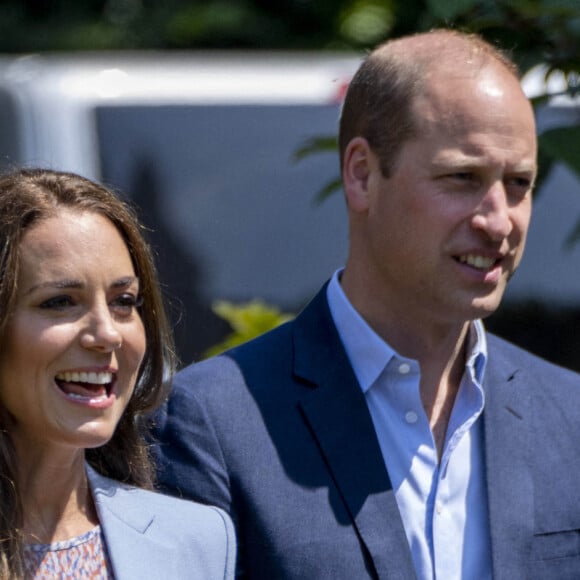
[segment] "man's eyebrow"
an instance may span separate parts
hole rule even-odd
[[[436,156],[432,161],[433,165],[438,166],[445,166],[449,165],[456,166],[477,166],[486,164],[486,160],[482,159],[480,155],[454,152],[444,152]]]
[[[472,168],[477,169],[489,165],[486,161],[474,156],[463,155],[458,157],[448,156],[442,156],[434,160],[432,164],[435,168],[467,169]],[[537,165],[535,161],[521,161],[513,164],[507,164],[506,168],[509,172],[522,173],[537,173]]]

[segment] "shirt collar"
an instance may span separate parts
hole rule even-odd
[[[334,273],[327,287],[327,299],[332,317],[352,367],[361,388],[364,393],[373,385],[392,358],[414,362],[401,356],[379,336],[373,330],[353,307],[344,292],[340,284],[341,268]],[[484,327],[481,320],[476,320],[471,323],[468,341],[468,355],[466,365],[475,381],[482,386],[487,359],[487,344]]]
[[[475,381],[483,386],[483,381],[488,358],[487,343],[484,326],[482,321],[478,319],[471,323],[468,341],[468,355],[466,365],[467,368],[471,369]]]

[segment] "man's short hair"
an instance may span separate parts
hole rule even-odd
[[[383,176],[388,177],[392,172],[402,145],[418,133],[414,111],[414,104],[418,96],[423,93],[426,79],[433,74],[452,69],[454,63],[463,63],[479,68],[491,61],[501,64],[519,80],[519,75],[516,65],[506,54],[477,35],[450,30],[440,29],[388,41],[380,45],[367,56],[350,82],[341,113],[339,132],[339,149],[341,168],[348,143],[357,136],[364,137],[380,160]]]

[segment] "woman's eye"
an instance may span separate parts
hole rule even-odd
[[[69,296],[56,296],[44,301],[40,304],[40,308],[50,310],[63,310],[70,307],[74,306],[74,300]]]
[[[117,314],[124,315],[128,315],[132,314],[135,309],[142,305],[142,297],[126,293],[128,294],[123,294],[115,298],[111,303],[111,307]]]

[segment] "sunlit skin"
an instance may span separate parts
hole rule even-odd
[[[112,223],[99,214],[62,210],[56,216],[40,222],[27,231],[20,246],[20,266],[16,304],[7,326],[0,351],[0,400],[9,417],[10,435],[16,447],[25,497],[35,497],[35,508],[54,489],[66,499],[68,490],[75,493],[86,484],[83,465],[85,448],[103,445],[110,439],[133,391],[146,346],[144,327],[136,307],[139,300],[139,285],[126,244]],[[56,500],[54,512],[64,508]]]
[[[377,156],[362,137],[352,140],[345,152],[343,180],[349,211],[351,245],[341,283],[349,299],[374,330],[401,354],[418,360],[421,368],[421,396],[440,451],[448,419],[463,370],[465,339],[469,321],[489,315],[497,309],[508,281],[522,258],[531,212],[532,192],[536,171],[536,139],[533,112],[516,79],[495,62],[477,70],[459,67],[433,72],[423,97],[414,102],[419,134],[403,145],[391,176],[383,177]]]

